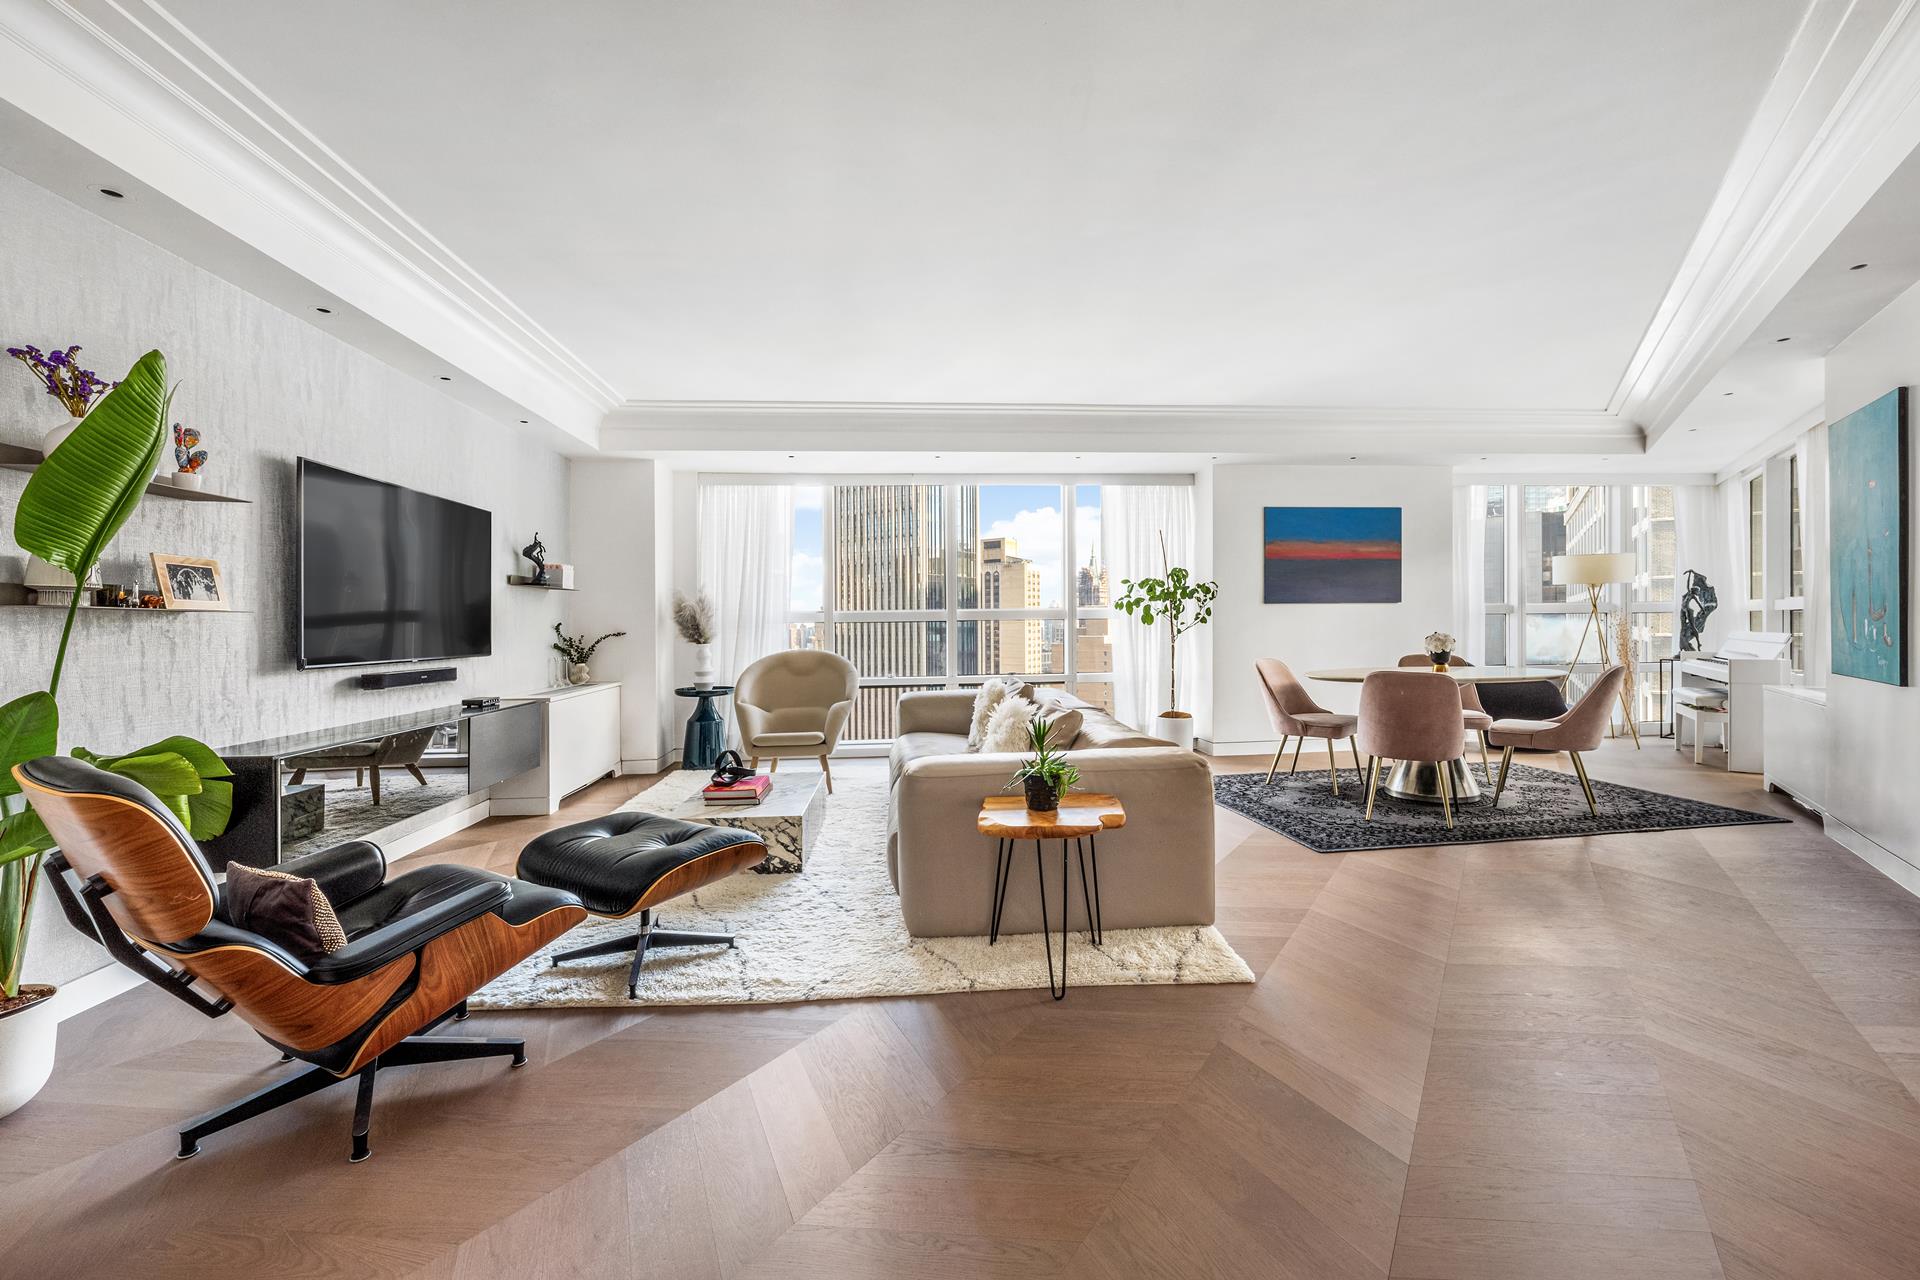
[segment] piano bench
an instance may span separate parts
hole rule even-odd
[[[1703,763],[1704,729],[1707,725],[1719,725],[1719,744],[1723,750],[1728,746],[1727,733],[1727,713],[1725,708],[1714,708],[1676,703],[1674,710],[1675,738],[1676,751],[1682,749],[1687,738],[1686,725],[1691,721],[1693,726],[1693,762],[1698,765]]]

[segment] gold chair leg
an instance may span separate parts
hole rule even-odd
[[[1483,763],[1483,774],[1489,785],[1493,781],[1491,768],[1488,756],[1489,748],[1487,731],[1480,731],[1479,735],[1481,752]]]
[[[1568,751],[1585,796],[1591,815],[1597,817],[1597,806],[1593,789],[1579,752]]]
[[[1301,750],[1304,744],[1305,737],[1303,733],[1296,741],[1289,773],[1290,777],[1297,772]]]
[[[1442,761],[1437,763],[1437,778],[1442,801],[1445,824],[1448,829],[1452,829],[1454,825],[1452,812],[1450,762]]]
[[[828,792],[833,794],[833,786],[828,755],[821,755],[819,759]]]
[[[750,768],[757,773],[759,769],[760,759],[757,755],[750,758]]]
[[[777,773],[777,770],[780,757],[773,757],[770,762],[769,773]]]
[[[1350,735],[1349,742],[1355,765],[1357,778],[1363,776],[1364,772],[1357,746],[1357,739]]]
[[[1503,748],[1502,763],[1499,773],[1493,799],[1493,803],[1496,808],[1508,778],[1514,747],[1510,745]]]
[[[1283,735],[1274,755],[1266,781],[1269,785],[1273,782],[1277,769],[1287,745],[1290,735]]]
[[[1366,788],[1366,799],[1365,820],[1370,822],[1378,783],[1380,764],[1380,757],[1370,757],[1368,767],[1368,778]]]
[[[1340,795],[1338,776],[1338,769],[1333,737],[1329,736],[1325,740],[1328,754],[1332,793],[1336,796]]]

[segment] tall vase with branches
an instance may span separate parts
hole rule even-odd
[[[1168,709],[1161,717],[1161,730],[1183,745],[1192,745],[1191,714],[1180,710],[1177,659],[1179,638],[1188,631],[1210,622],[1218,590],[1217,582],[1197,580],[1188,569],[1170,565],[1164,532],[1160,536],[1163,564],[1163,577],[1122,580],[1122,596],[1113,602],[1115,608],[1149,626],[1160,620],[1167,624],[1169,665]]]

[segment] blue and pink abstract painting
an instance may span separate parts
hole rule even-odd
[[[1402,600],[1401,558],[1403,513],[1399,507],[1267,507],[1264,513],[1264,602],[1271,604],[1302,603],[1396,603]]]
[[[1908,627],[1908,388],[1897,388],[1831,425],[1829,438],[1831,631],[1831,667],[1833,674],[1900,686],[1910,683],[1906,639]]]

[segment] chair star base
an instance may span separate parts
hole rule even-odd
[[[567,960],[615,954],[631,950],[633,955],[629,973],[628,999],[637,998],[638,979],[647,953],[652,949],[705,946],[724,946],[729,949],[735,949],[735,937],[729,934],[662,930],[654,927],[650,911],[641,911],[641,929],[637,933],[553,954],[549,959],[552,966]]]

